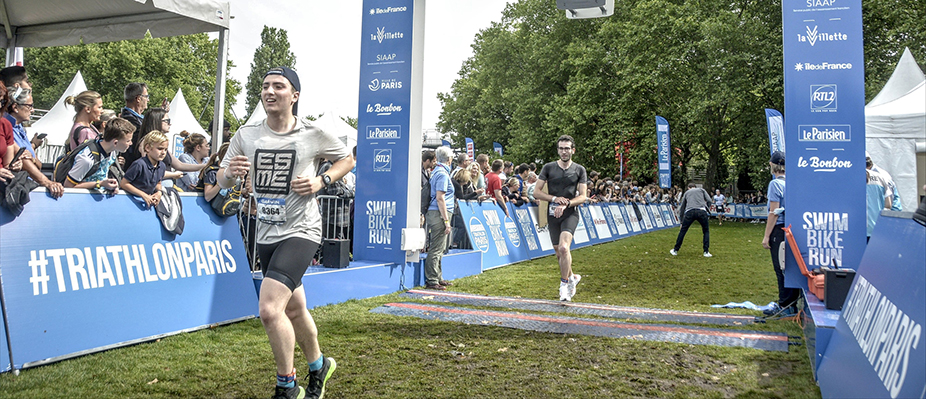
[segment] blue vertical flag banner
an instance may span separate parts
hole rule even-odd
[[[865,129],[864,59],[862,29],[862,0],[783,0],[783,20],[784,81],[785,111],[789,118],[784,121],[785,140],[789,150],[786,155],[787,184],[786,197],[786,224],[793,224],[793,233],[804,255],[808,268],[835,265],[850,268],[857,267],[866,248]],[[792,260],[786,267],[797,268]]]
[[[493,150],[499,154],[499,156],[503,156],[503,148],[501,144],[497,142],[493,142]]]
[[[406,254],[400,250],[401,230],[406,224],[409,202],[408,193],[419,188],[409,186],[411,106],[414,5],[414,0],[364,0],[362,11],[359,100],[358,109],[358,151],[357,155],[358,185],[364,188],[357,191],[354,248],[354,259],[384,261],[404,264]]]
[[[474,159],[475,157],[474,141],[472,139],[467,137],[466,139],[465,137],[466,152],[469,158],[470,159]]]
[[[785,152],[784,127],[783,116],[779,111],[767,108],[765,110],[767,121],[769,135],[770,153],[777,151]]]
[[[661,188],[671,188],[671,147],[669,125],[668,121],[664,117],[656,116],[657,134],[657,153],[658,167],[659,183]]]

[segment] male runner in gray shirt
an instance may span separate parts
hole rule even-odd
[[[674,256],[677,255],[686,234],[691,224],[696,221],[702,226],[703,238],[703,257],[713,257],[709,252],[709,214],[707,210],[710,203],[711,199],[707,191],[701,188],[697,188],[694,183],[688,183],[688,190],[684,194],[678,208],[682,214],[679,215],[682,222],[675,246],[669,253]]]

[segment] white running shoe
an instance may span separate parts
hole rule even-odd
[[[673,256],[677,256],[678,253],[674,248],[670,250],[670,254]]]
[[[559,290],[559,296],[561,301],[569,301],[572,299],[569,295],[569,283],[567,283],[561,282]]]
[[[704,252],[703,256],[705,257],[709,257],[707,258],[714,256],[708,252]]]
[[[568,292],[569,302],[573,298],[576,293],[577,285],[581,279],[581,275],[573,274],[569,279],[568,288]]]

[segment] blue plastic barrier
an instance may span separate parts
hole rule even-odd
[[[910,218],[911,213],[884,211],[881,215],[859,265],[855,279],[817,372],[822,395],[826,397],[905,398],[922,398],[926,389],[926,333],[922,330],[926,321],[926,227],[918,224]]]
[[[107,196],[69,189],[60,200],[51,199],[43,190],[33,192],[22,214],[16,219],[4,209],[0,210],[0,263],[10,342],[4,342],[13,352],[13,365],[4,350],[2,370],[18,369],[171,334],[251,317],[257,314],[256,297],[236,218],[218,218],[201,196],[181,196],[186,229],[181,236],[165,232],[153,210],[144,208],[144,203],[125,195]]]

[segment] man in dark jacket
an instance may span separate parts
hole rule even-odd
[[[682,221],[681,227],[674,247],[669,253],[674,256],[678,254],[686,234],[691,224],[696,221],[701,225],[703,233],[703,257],[713,257],[709,252],[709,214],[707,210],[710,203],[711,199],[707,191],[701,188],[697,188],[694,183],[689,183],[688,189],[684,194],[678,209],[680,213],[679,217]]]

